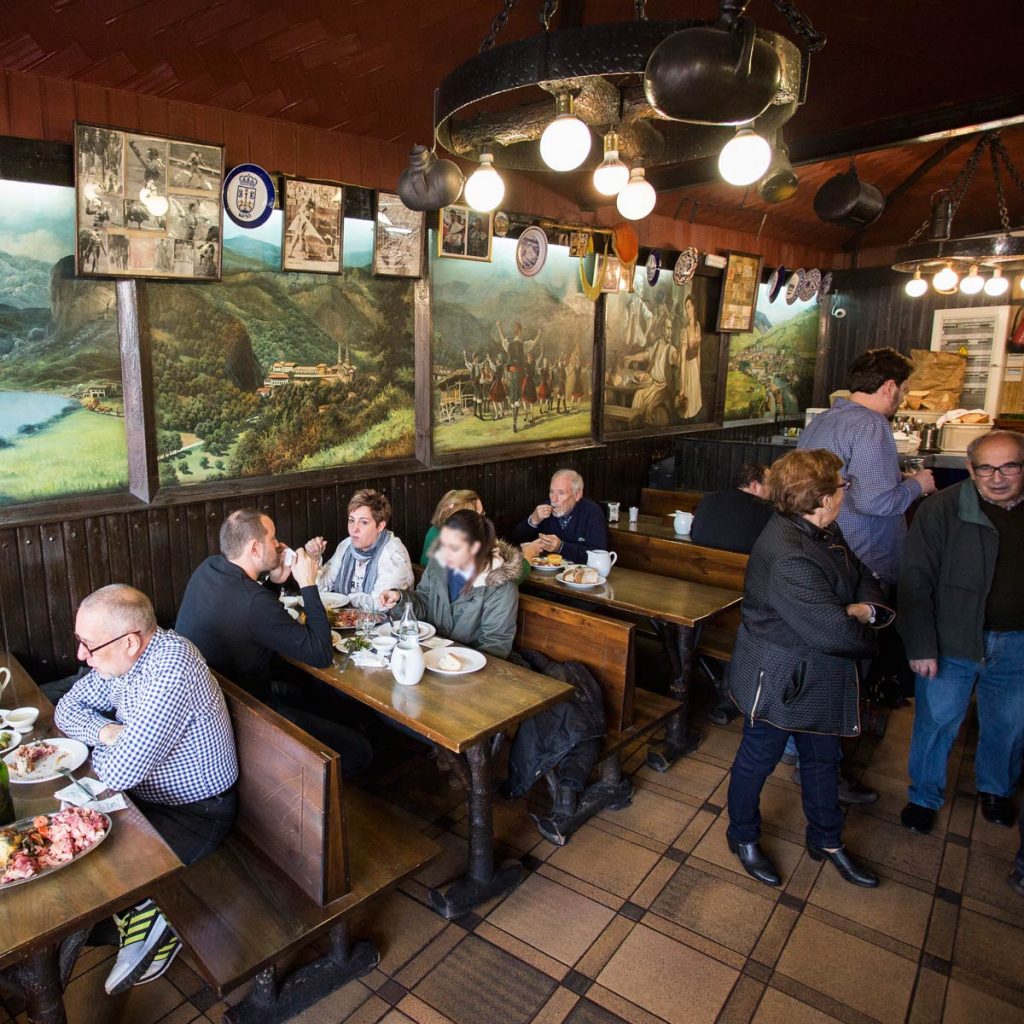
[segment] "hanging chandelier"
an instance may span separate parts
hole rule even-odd
[[[1004,273],[1024,269],[1024,230],[1014,231],[1011,226],[1003,182],[1003,170],[1024,193],[1024,180],[1013,163],[997,130],[981,136],[960,171],[947,188],[933,194],[931,211],[904,247],[897,251],[893,270],[914,275],[904,288],[910,297],[923,296],[928,290],[925,276],[930,277],[932,286],[939,294],[951,295],[958,290],[969,296],[982,292],[994,298],[1006,293],[1010,284]],[[987,152],[990,158],[1000,230],[962,237],[953,237],[953,222],[983,155]],[[982,272],[991,272],[991,276],[985,277]],[[919,241],[927,233],[927,240]]]
[[[827,40],[789,0],[770,0],[786,18],[799,42],[757,26],[745,12],[751,0],[719,0],[718,20],[650,21],[646,15],[646,0],[633,0],[634,21],[553,28],[559,0],[541,0],[540,34],[496,46],[517,0],[505,0],[477,54],[447,75],[435,92],[434,141],[456,157],[479,162],[485,153],[494,168],[591,172],[595,194],[611,197],[636,184],[652,168],[674,165],[727,151],[722,168],[736,181],[753,182],[763,177],[777,147],[782,146],[781,130],[805,99],[810,58]],[[646,209],[647,203],[626,202],[627,209]]]

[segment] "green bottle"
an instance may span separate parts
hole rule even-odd
[[[5,826],[15,821],[16,817],[10,785],[8,766],[0,757],[0,827]]]

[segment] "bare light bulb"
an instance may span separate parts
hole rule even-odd
[[[639,220],[649,215],[655,207],[657,195],[652,185],[646,181],[644,168],[636,167],[630,171],[628,183],[619,193],[616,200],[616,205],[619,212],[624,218],[632,220]]]
[[[948,265],[934,275],[932,282],[935,289],[940,292],[949,292],[955,290],[959,281],[959,276],[952,266]]]
[[[1006,293],[1009,287],[1009,281],[1003,276],[1001,268],[997,267],[993,269],[993,276],[985,283],[984,288],[985,293],[992,297],[997,297]]]
[[[959,287],[960,291],[967,295],[973,295],[979,293],[985,285],[985,281],[978,272],[978,267],[974,264],[970,269],[968,275],[960,280]]]
[[[629,168],[619,158],[617,133],[609,132],[604,138],[604,160],[593,173],[593,183],[596,190],[603,195],[610,196],[616,196],[628,183],[630,175]]]
[[[765,139],[750,129],[741,129],[723,148],[720,154],[718,164],[721,175],[730,184],[741,186],[749,185],[762,178],[770,166],[772,155],[772,148]]]
[[[905,290],[906,294],[911,297],[919,297],[927,291],[927,282],[922,279],[920,269],[915,271],[913,278],[906,283]]]
[[[582,164],[589,154],[591,146],[591,134],[589,128],[573,114],[572,97],[567,93],[560,93],[556,98],[556,117],[545,129],[540,140],[540,150],[542,158],[549,167],[556,171],[567,171],[574,170]]]
[[[480,158],[480,166],[467,180],[464,187],[464,198],[471,208],[480,212],[489,212],[497,207],[502,201],[505,191],[505,184],[493,166],[493,154],[484,151]]]

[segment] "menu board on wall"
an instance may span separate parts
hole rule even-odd
[[[717,330],[721,332],[746,332],[752,329],[761,268],[762,257],[752,254],[730,252],[724,275]]]

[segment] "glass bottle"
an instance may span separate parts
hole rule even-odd
[[[419,628],[411,597],[407,596],[405,600],[402,614],[397,629],[397,637],[400,642],[407,640],[417,640],[419,635]]]

